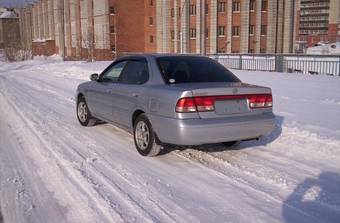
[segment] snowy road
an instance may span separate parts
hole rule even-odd
[[[88,63],[38,60],[12,64],[0,63],[0,222],[8,223],[23,222],[101,222],[285,222],[340,222],[340,79],[332,77],[302,76],[283,74],[234,71],[244,81],[273,87],[276,118],[276,127],[273,133],[257,142],[244,142],[232,150],[219,145],[212,145],[196,148],[182,148],[156,158],[142,158],[134,148],[132,137],[126,132],[107,124],[85,129],[79,125],[75,116],[74,93],[77,85],[88,78],[89,74],[104,68],[108,62]]]

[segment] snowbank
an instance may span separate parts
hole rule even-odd
[[[91,73],[102,71],[111,62],[63,62],[56,57],[46,59],[42,58],[16,63],[0,63],[0,210],[5,222],[74,222],[78,223],[97,222],[263,222],[339,223],[340,217],[340,78],[336,77],[260,72],[234,71],[243,81],[272,87],[277,125],[271,134],[256,141],[244,142],[231,149],[218,144],[189,148],[170,148],[164,151],[166,155],[154,158],[143,158],[136,152],[131,135],[111,125],[101,124],[91,128],[80,127],[76,117],[74,92],[78,84],[88,80]]]

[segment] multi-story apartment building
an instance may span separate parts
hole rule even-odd
[[[299,13],[298,21],[298,35],[297,40],[306,42],[308,46],[312,46],[319,42],[335,42],[336,40],[340,40],[340,0],[300,0],[300,4],[298,6],[298,15]]]
[[[21,27],[24,38],[23,42],[32,42],[33,55],[51,55],[56,53],[61,55],[68,59],[89,59],[102,60],[111,59],[115,57],[117,53],[137,52],[141,52],[145,51],[144,44],[144,1],[124,0],[40,0],[25,8],[20,10]]]
[[[288,53],[293,51],[293,44],[295,41],[295,26],[296,0],[231,0],[158,0],[155,10],[156,15],[156,19],[158,23],[156,28],[157,38],[157,52],[210,53]]]
[[[293,51],[296,34],[296,10],[297,0],[137,0],[39,0],[32,5],[21,11],[21,25],[32,31],[22,31],[28,39],[32,39],[34,54],[50,55],[54,53],[58,53],[70,59],[77,58],[88,58],[100,60],[113,58],[118,54],[135,52],[184,53],[212,54],[219,53],[289,53]],[[31,21],[31,26],[24,24],[24,21]]]

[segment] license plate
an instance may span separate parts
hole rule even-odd
[[[215,103],[215,112],[220,115],[231,114],[244,113],[249,111],[247,100],[243,99],[239,99],[241,100],[235,100],[217,101]]]

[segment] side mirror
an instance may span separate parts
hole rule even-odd
[[[92,74],[91,73],[90,80],[93,81],[98,81],[99,77],[100,76],[96,73]]]

